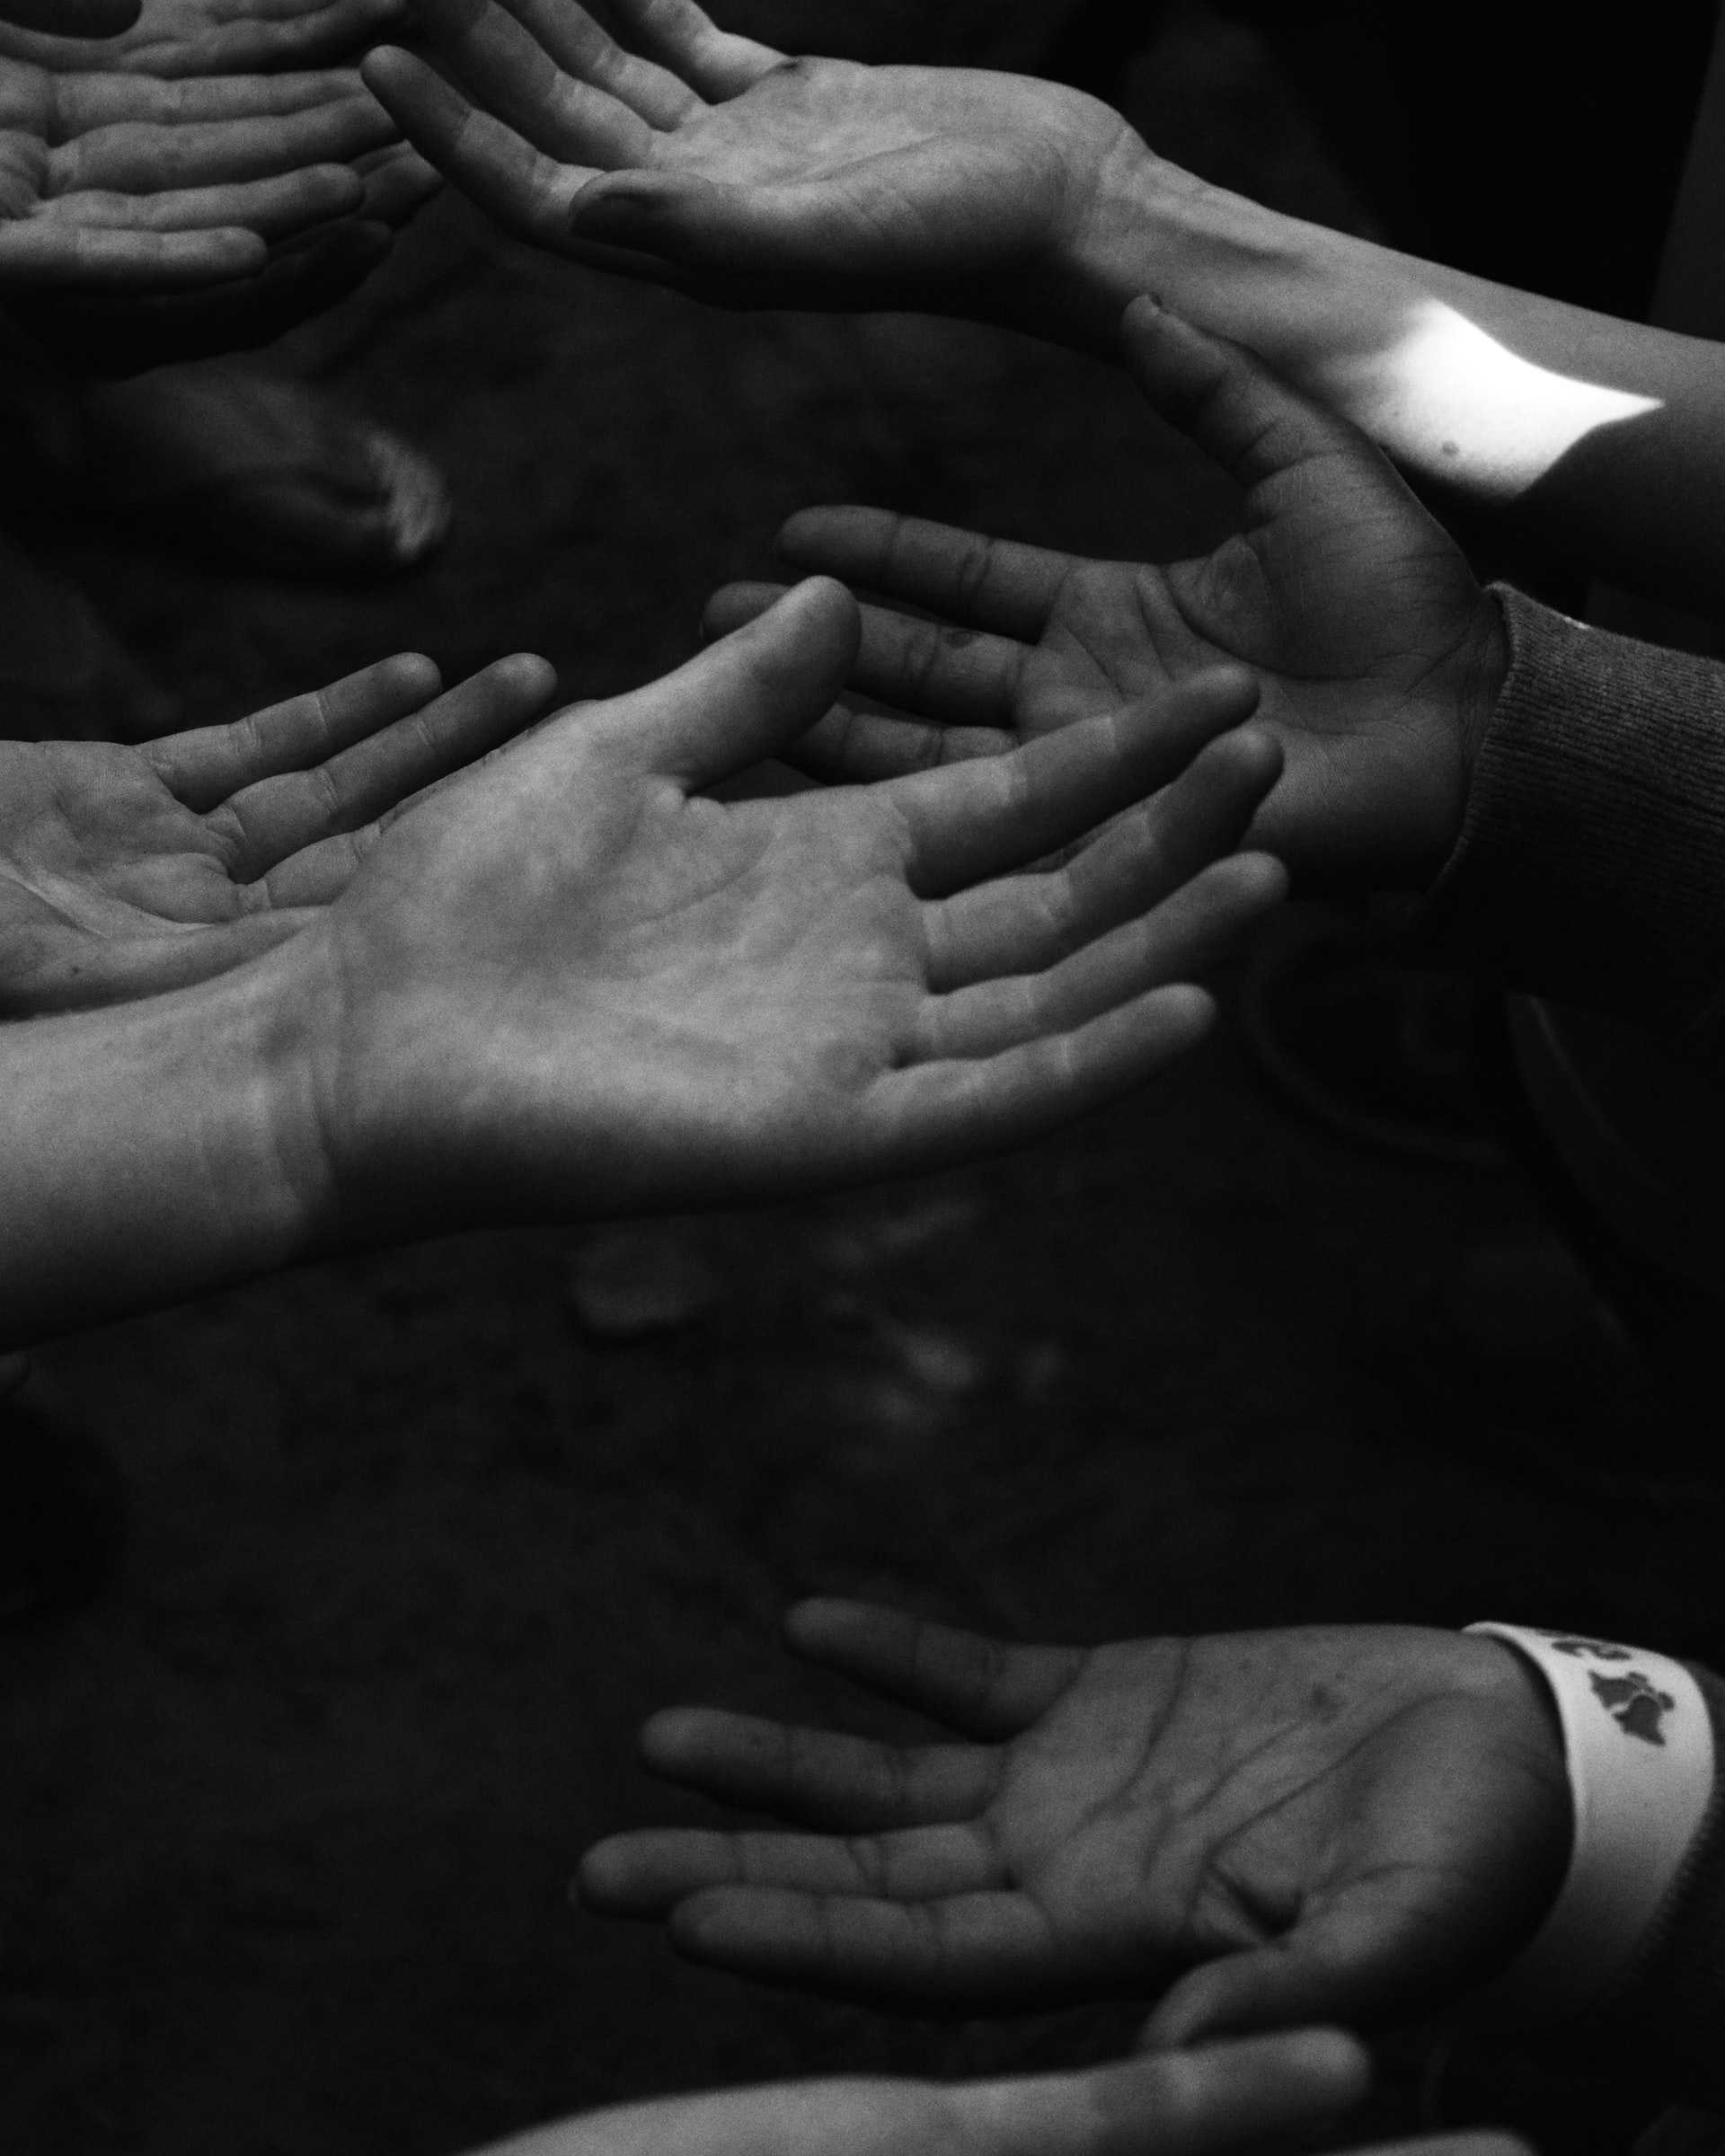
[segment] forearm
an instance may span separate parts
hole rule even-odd
[[[1725,602],[1725,354],[1717,347],[1515,290],[1278,214],[1192,179],[1126,136],[1116,140],[1057,252],[1057,267],[1039,300],[1042,330],[1111,357],[1124,305],[1146,290],[1202,327],[1243,344],[1376,438],[1410,475],[1545,526],[1598,575],[1674,604],[1717,607]]]
[[[0,1148],[0,1349],[240,1280],[307,1253],[306,1207],[284,1165],[283,1135],[293,1097],[294,1029],[268,961],[197,987],[97,1012],[0,1026],[0,1093],[7,1106]]]

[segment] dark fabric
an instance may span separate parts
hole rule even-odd
[[[1725,665],[1586,627],[1499,585],[1512,663],[1474,764],[1461,839],[1426,902],[1424,928],[1448,954],[1506,984],[1638,1018],[1714,1081],[1725,1080]]]

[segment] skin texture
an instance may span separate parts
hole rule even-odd
[[[1569,1851],[1569,1798],[1560,1739],[1536,1682],[1496,1642],[1409,1628],[1321,1629],[1128,1642],[1092,1649],[1007,1646],[863,1604],[801,1604],[786,1624],[792,1650],[936,1721],[939,1740],[898,1746],[694,1708],[660,1714],[642,1732],[644,1762],[666,1778],[810,1831],[641,1830],[598,1844],[580,1869],[582,1897],[597,1910],[664,1919],[685,1953],[751,1975],[914,2009],[972,2012],[1168,1988],[1146,2035],[1154,2046],[1322,2019],[1379,2027],[1450,2000],[1504,1961],[1534,1930],[1555,1894]]]
[[[703,789],[785,746],[827,706],[856,657],[856,608],[840,587],[817,579],[675,674],[628,695],[556,713],[512,745],[416,800],[376,839],[345,888],[273,950],[188,987],[0,1030],[0,1076],[14,1143],[0,1153],[0,1309],[15,1343],[352,1244],[480,1225],[738,1201],[942,1165],[1027,1138],[1139,1084],[1203,1035],[1214,1008],[1192,977],[1233,949],[1283,893],[1278,865],[1234,849],[1280,766],[1274,742],[1248,726],[1252,683],[1225,670],[1018,752],[876,786],[724,803]]]
[[[0,59],[0,289],[9,297],[42,292],[137,296],[255,276],[266,267],[271,247],[363,208],[367,186],[353,164],[390,142],[391,124],[351,74],[218,77],[173,84],[138,75],[89,73],[62,75],[27,62]]]
[[[801,767],[824,778],[858,780],[993,753],[1056,732],[1075,717],[1228,661],[1252,666],[1261,685],[1258,719],[1283,747],[1284,775],[1255,822],[1251,839],[1285,860],[1302,889],[1419,888],[1432,879],[1458,837],[1472,754],[1506,669],[1500,619],[1459,551],[1364,436],[1289,388],[1239,347],[1220,343],[1144,300],[1130,308],[1121,330],[1125,357],[1154,408],[1211,453],[1244,490],[1241,532],[1202,558],[1162,565],[1086,560],[855,507],[806,511],[790,520],[777,543],[788,564],[918,608],[927,620],[869,605],[853,688],[893,708],[896,718],[840,707],[796,751]],[[774,587],[731,587],[710,605],[710,626],[730,627],[771,598]]]
[[[130,747],[112,743],[0,743],[0,1019],[121,1001],[206,978],[277,945],[341,894],[393,811],[417,791],[486,752],[545,712],[555,682],[547,662],[524,655],[500,662],[445,695],[431,660],[404,654],[238,721]]]
[[[606,10],[615,40],[579,6],[536,0],[417,0],[414,22],[431,39],[440,74],[395,49],[372,55],[366,77],[414,144],[453,181],[518,234],[582,262],[653,278],[726,305],[913,306],[1020,318],[1025,294],[1060,257],[1062,237],[1080,225],[1110,162],[1137,138],[1106,106],[1073,90],[1022,77],[960,69],[880,67],[785,55],[717,29],[685,0],[624,0]]]

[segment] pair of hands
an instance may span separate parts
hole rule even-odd
[[[804,513],[780,535],[786,562],[923,610],[932,623],[868,606],[855,686],[909,721],[838,711],[799,755],[825,778],[877,777],[1040,738],[1104,702],[1145,694],[1222,662],[1251,666],[1261,684],[1261,720],[1283,747],[1287,769],[1251,836],[1288,863],[1299,888],[1347,890],[1426,886],[1458,836],[1471,755],[1506,671],[1500,621],[1463,556],[1362,434],[1290,389],[1251,356],[1172,319],[1146,299],[1128,311],[1124,355],[1153,406],[1217,458],[1244,490],[1244,530],[1205,559],[1158,566],[1087,561],[852,508]],[[364,75],[413,143],[509,227],[577,261],[664,282],[724,304],[919,307],[1048,327],[1061,316],[1064,276],[1121,165],[1155,163],[1118,115],[1073,90],[1007,75],[795,59],[717,30],[690,0],[614,0],[615,39],[572,0],[414,0],[440,72],[395,49],[373,53]],[[711,619],[730,627],[768,595],[744,589],[721,596]]]
[[[742,1809],[770,1814],[785,1830],[637,1830],[597,1845],[581,1866],[580,1892],[596,1910],[667,1920],[673,1941],[691,1957],[750,1975],[923,2011],[1041,2007],[1100,1994],[1163,1993],[1144,2039],[1154,2049],[1320,2021],[1381,2027],[1449,2003],[1505,1963],[1544,1918],[1567,1863],[1571,1809],[1560,1734],[1537,1676],[1496,1640],[1411,1628],[1333,1628],[1133,1641],[1086,1650],[1006,1645],[863,1604],[815,1601],[791,1612],[785,1631],[793,1652],[935,1722],[938,1740],[899,1746],[695,1708],[663,1712],[644,1727],[641,1754],[651,1772]]]

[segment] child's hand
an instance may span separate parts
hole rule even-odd
[[[393,49],[371,55],[365,77],[417,148],[518,235],[584,263],[665,283],[722,305],[912,307],[1017,320],[1061,280],[1058,257],[1113,163],[1149,157],[1121,118],[1094,99],[1051,83],[999,73],[794,58],[716,28],[692,0],[614,0],[602,11],[617,40],[572,0],[416,0],[415,19],[436,49],[437,69]]]
[[[959,1740],[898,1747],[703,1710],[671,1710],[646,1725],[642,1754],[652,1771],[738,1806],[805,1823],[815,1833],[635,1831],[596,1846],[579,1875],[588,1904],[608,1913],[668,1918],[672,1940],[692,1957],[754,1975],[910,2007],[978,2010],[1172,1987],[1149,2028],[1153,2044],[1324,2019],[1378,2025],[1450,1999],[1499,1966],[1535,1928],[1561,1882],[1570,1833],[1568,1784],[1554,1719],[1513,1651],[1488,1639],[1415,1629],[1320,1629],[1132,1642],[1090,1650],[1010,1647],[861,1604],[817,1601],[792,1612],[786,1630],[795,1651],[944,1723]]]
[[[305,1011],[307,1124],[276,1141],[350,1232],[403,1234],[509,1219],[734,1201],[939,1165],[1029,1136],[1143,1080],[1206,1030],[1213,1005],[1191,981],[1278,899],[1281,871],[1260,855],[1226,859],[1278,766],[1273,744],[1238,725],[1253,702],[1248,677],[1220,672],[1005,757],[869,787],[725,803],[701,790],[779,748],[824,711],[855,656],[855,607],[841,588],[817,579],[672,676],[628,695],[571,710],[400,818],[312,935],[294,941],[289,995]],[[1111,817],[1110,828],[1063,867],[1015,873]]]
[[[555,685],[545,662],[525,657],[502,661],[444,695],[432,661],[406,654],[236,722],[128,747],[109,743],[0,742],[0,1019],[111,1003],[211,977],[293,935],[344,888],[386,815],[414,791],[493,747],[544,711]]]
[[[1462,554],[1363,435],[1288,388],[1250,356],[1138,302],[1124,323],[1126,358],[1154,406],[1217,458],[1246,490],[1243,531],[1205,558],[1160,566],[1084,560],[862,508],[813,509],[791,519],[779,549],[798,571],[825,573],[940,617],[932,623],[868,605],[853,687],[907,716],[837,711],[797,747],[792,759],[822,777],[857,780],[1002,750],[1225,660],[1248,664],[1261,677],[1259,719],[1282,743],[1286,768],[1250,835],[1288,864],[1297,888],[1420,888],[1430,880],[1458,837],[1470,753],[1502,680],[1501,624]],[[770,597],[771,588],[733,587],[712,602],[710,623],[730,628]]]

